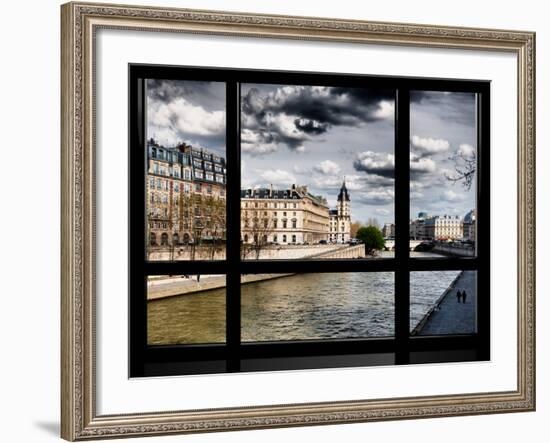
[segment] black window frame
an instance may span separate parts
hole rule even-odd
[[[129,64],[129,311],[129,377],[320,368],[465,361],[487,361],[490,357],[490,81],[382,76],[355,74],[277,71]],[[253,83],[381,88],[395,90],[395,257],[372,260],[342,259],[320,260],[240,260],[240,184],[241,180],[240,149],[240,85],[244,83]],[[213,261],[147,261],[146,212],[147,162],[145,108],[146,104],[145,78],[226,82],[226,210],[227,230],[226,259]],[[476,257],[410,258],[409,247],[410,164],[410,91],[477,92],[477,136],[476,227]],[[395,284],[395,336],[387,338],[339,339],[241,343],[240,280],[242,274],[301,272],[383,272],[393,272]],[[226,310],[226,343],[220,344],[147,345],[147,277],[152,275],[198,274],[225,274],[227,283]],[[477,270],[477,333],[468,335],[411,336],[409,326],[410,294],[410,271]]]

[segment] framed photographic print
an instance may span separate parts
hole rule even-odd
[[[170,9],[71,3],[62,6],[63,155],[62,436],[68,440],[534,410],[534,366],[534,37],[533,33]]]

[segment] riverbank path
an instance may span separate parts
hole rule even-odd
[[[449,288],[437,307],[431,313],[418,335],[464,334],[476,332],[476,307],[477,303],[476,284],[476,271],[463,271],[462,275],[457,279],[453,287]],[[458,303],[456,293],[465,290],[467,294],[465,303]]]

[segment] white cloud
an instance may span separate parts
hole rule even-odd
[[[384,100],[380,102],[379,107],[374,113],[373,115],[377,118],[384,119],[389,118],[393,118],[394,116],[394,102],[392,101],[388,101]]]
[[[225,132],[225,125],[226,119],[224,111],[207,111],[203,107],[195,105],[180,97],[167,104],[163,104],[158,102],[150,106],[148,112],[148,119],[153,126],[164,127],[172,127],[187,135],[211,136],[216,135],[223,135]]]
[[[411,139],[411,144],[414,149],[423,155],[429,155],[441,153],[446,151],[449,149],[450,145],[449,141],[444,139],[424,138],[418,136],[418,135],[414,135]]]
[[[473,146],[463,143],[465,144],[460,144],[457,153],[461,156],[467,159],[471,159],[475,158],[475,149]]]
[[[339,165],[336,163],[330,160],[325,160],[317,164],[314,168],[314,170],[322,174],[329,175],[335,175],[339,173],[341,169]]]
[[[263,171],[260,175],[261,179],[265,182],[266,185],[271,184],[282,186],[287,186],[296,183],[296,178],[291,174],[287,171],[279,169],[274,170],[267,170]]]
[[[410,157],[410,169],[412,173],[416,173],[420,174],[427,173],[431,173],[435,172],[436,168],[436,164],[433,160],[429,158],[419,157],[411,152]]]

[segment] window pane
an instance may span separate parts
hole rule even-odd
[[[146,239],[148,260],[216,260],[225,258],[226,218],[225,192],[226,182],[225,141],[225,83],[172,80],[150,80],[146,81],[147,95],[147,214]]]
[[[182,275],[172,276],[148,276],[147,291],[147,333],[149,345],[212,343],[220,343],[225,342],[226,330],[226,275]]]
[[[430,252],[437,254],[460,256],[475,256],[476,223],[477,123],[477,95],[474,93],[411,91],[410,156],[411,179],[410,232],[410,248],[420,254]]]
[[[299,274],[244,274],[241,279],[242,341],[266,341],[381,337],[394,335],[394,274],[387,272],[375,272],[371,273],[321,273]]]
[[[366,258],[392,256],[391,245],[386,252],[384,237],[392,244],[394,232],[394,111],[395,91],[357,88],[258,84],[243,84],[241,88],[241,234],[243,259],[297,259]]]
[[[410,309],[410,327],[412,335],[474,334],[477,330],[477,271],[431,271],[429,272],[411,272],[410,277],[411,298]]]

